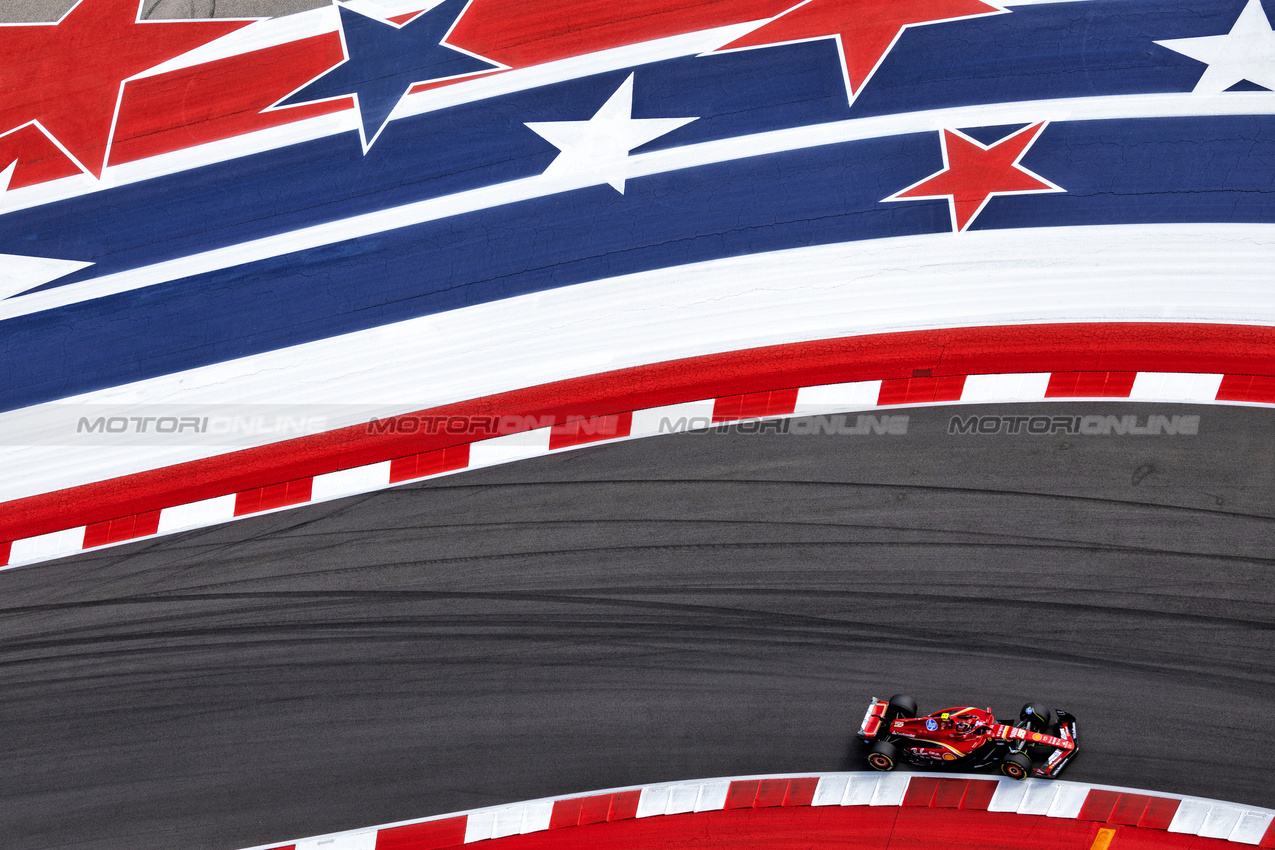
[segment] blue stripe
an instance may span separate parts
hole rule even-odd
[[[950,226],[946,201],[880,202],[886,197],[942,168],[938,133],[925,133],[772,155],[631,180],[623,196],[604,186],[465,215],[7,321],[0,352],[6,364],[0,406],[9,409],[438,312],[621,274],[791,247],[946,231]],[[974,227],[1025,227],[1091,223],[1275,221],[1275,188],[1268,163],[1275,161],[1275,117],[1058,123],[1049,126],[1023,163],[1064,187],[1069,193],[992,199]]]

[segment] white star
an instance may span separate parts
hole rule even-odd
[[[1194,88],[1195,92],[1213,94],[1222,92],[1239,82],[1245,80],[1275,90],[1275,34],[1259,0],[1249,0],[1228,35],[1209,36],[1156,41],[1157,44],[1202,62],[1207,63],[1208,67]]]
[[[633,78],[632,73],[590,120],[581,121],[527,122],[526,126],[562,151],[545,170],[545,175],[582,175],[594,178],[594,183],[607,183],[623,194],[628,170],[627,161],[631,150],[689,123],[697,118],[637,119],[632,118]]]

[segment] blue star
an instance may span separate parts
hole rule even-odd
[[[444,0],[439,5],[401,26],[366,16],[339,5],[342,39],[347,59],[278,104],[283,106],[353,95],[361,117],[360,134],[365,154],[383,129],[392,111],[414,83],[459,77],[505,67],[442,43],[471,0]]]

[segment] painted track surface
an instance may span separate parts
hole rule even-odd
[[[0,704],[7,771],[0,827],[8,848],[238,846],[534,797],[694,776],[839,769],[860,764],[851,736],[866,697],[910,690],[926,705],[975,701],[1009,714],[1027,698],[1043,698],[1080,716],[1084,750],[1069,778],[1275,805],[1266,776],[1240,761],[1232,743],[1241,733],[1256,764],[1275,753],[1275,736],[1261,720],[1272,697],[1269,554],[1275,486],[1268,410],[1073,403],[978,409],[977,413],[1200,413],[1198,437],[947,436],[952,407],[914,410],[907,436],[677,435],[593,448],[0,574]]]

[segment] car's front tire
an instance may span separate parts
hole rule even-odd
[[[869,745],[867,758],[869,765],[874,769],[882,771],[890,771],[895,769],[901,756],[899,749],[889,742],[877,741]]]
[[[1052,711],[1040,703],[1028,703],[1020,710],[1020,720],[1028,724],[1032,731],[1043,733],[1047,733],[1054,720]]]
[[[1022,753],[1015,752],[1007,754],[1000,766],[1001,773],[1011,779],[1020,780],[1027,778],[1031,771],[1031,759]]]

